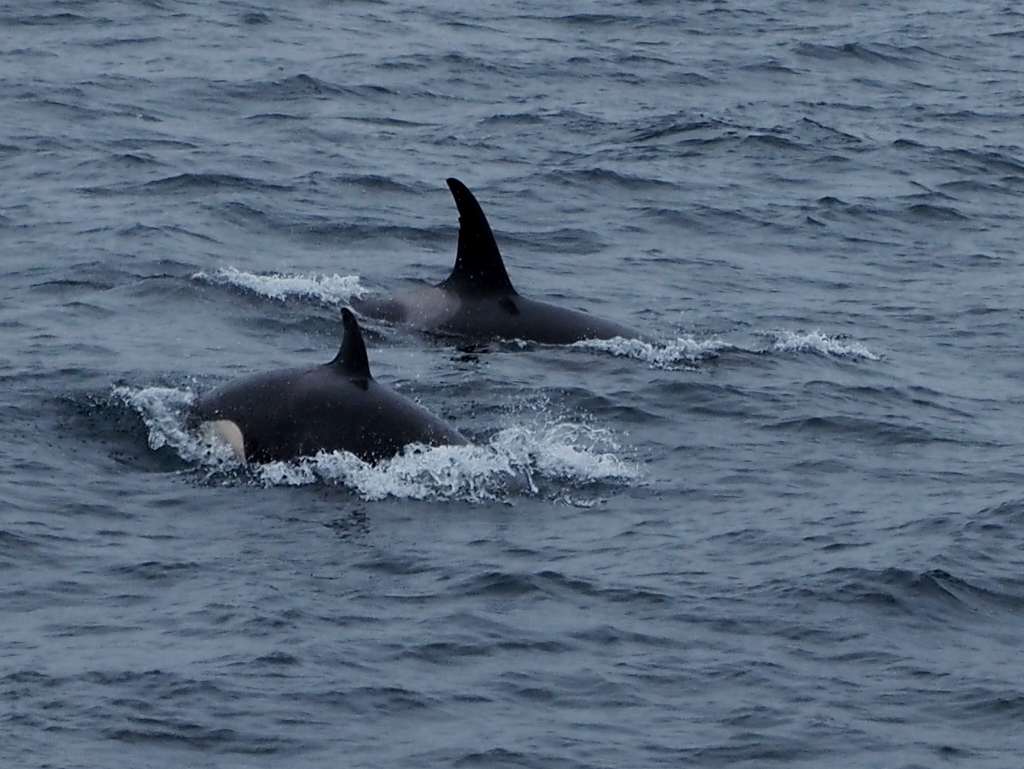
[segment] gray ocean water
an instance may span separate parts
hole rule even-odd
[[[0,765],[7,767],[933,767],[1020,767],[1024,758],[1024,432],[1023,363],[1024,15],[1013,3],[745,2],[492,3],[67,1],[0,4]],[[187,428],[182,414],[194,396],[243,373],[329,361],[337,349],[339,308],[353,298],[444,279],[453,263],[458,216],[443,182],[457,175],[480,197],[520,293],[640,326],[655,340],[553,347],[507,342],[472,348],[367,320],[365,328],[373,372],[474,438],[474,448],[418,450],[376,467],[339,454],[241,470]]]

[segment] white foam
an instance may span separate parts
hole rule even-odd
[[[439,447],[410,446],[401,454],[375,464],[365,462],[349,452],[320,452],[316,455],[289,462],[272,462],[254,468],[256,476],[265,485],[307,485],[317,483],[339,484],[351,488],[366,500],[378,500],[390,497],[409,499],[462,499],[472,501],[483,501],[497,499],[515,475],[515,471],[506,460],[479,446]]]
[[[224,470],[237,469],[240,465],[230,444],[216,436],[212,431],[194,432],[187,429],[185,415],[195,399],[194,393],[189,390],[160,387],[132,388],[121,386],[113,389],[112,396],[137,411],[148,429],[148,444],[154,451],[166,447],[173,449],[184,461],[197,464],[211,470]]]
[[[241,476],[265,486],[295,486],[322,483],[344,485],[368,501],[387,498],[457,500],[474,502],[506,500],[517,494],[553,496],[577,505],[586,503],[567,493],[593,483],[629,484],[641,478],[639,465],[620,456],[622,450],[609,430],[540,414],[498,432],[485,443],[465,446],[408,446],[403,453],[373,465],[347,452],[325,452],[291,461],[248,465]],[[211,431],[188,430],[185,415],[195,396],[191,391],[157,387],[139,388],[117,387],[113,395],[138,412],[149,430],[149,444],[154,450],[169,446],[185,461],[200,467],[210,476],[240,477],[241,466],[230,445]]]
[[[263,275],[241,271],[233,267],[220,268],[212,274],[201,271],[192,275],[191,279],[215,285],[230,285],[278,301],[284,301],[293,297],[310,298],[332,307],[348,303],[351,299],[363,296],[370,292],[361,284],[358,275],[290,274],[275,274]]]
[[[828,356],[876,361],[881,360],[881,356],[873,352],[861,343],[834,336],[827,335],[816,329],[808,332],[794,332],[785,330],[767,331],[762,334],[773,339],[771,350],[778,352],[810,352]]]
[[[505,499],[515,493],[541,495],[543,481],[559,481],[578,486],[598,482],[628,483],[640,477],[640,467],[612,453],[617,448],[607,432],[581,424],[559,422],[536,429],[513,427],[500,431],[483,445],[429,447],[420,445],[408,446],[403,453],[375,464],[366,463],[348,452],[323,452],[291,462],[274,462],[255,467],[256,476],[266,485],[307,485],[320,482],[346,485],[368,501],[391,497],[409,499],[441,499],[477,502]]]
[[[674,340],[655,344],[636,339],[617,337],[606,340],[583,340],[571,346],[602,351],[620,357],[628,357],[645,362],[656,368],[670,369],[680,366],[692,365],[700,361],[716,357],[722,351],[736,348],[732,345],[719,339],[697,340],[687,337],[680,337]]]

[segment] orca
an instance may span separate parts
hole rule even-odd
[[[457,430],[382,383],[376,381],[370,371],[366,349],[357,319],[348,308],[342,309],[343,336],[338,354],[328,363],[310,368],[296,368],[272,371],[233,382],[199,399],[193,408],[190,421],[228,441],[239,460],[260,463],[316,454],[320,451],[347,451],[370,463],[398,454],[408,444],[463,445],[468,441]]]
[[[587,339],[642,338],[639,332],[620,323],[521,296],[512,285],[487,218],[475,197],[463,183],[453,177],[446,181],[458,208],[460,225],[455,265],[449,277],[436,286],[428,286],[387,299],[362,299],[353,301],[354,308],[363,315],[413,327],[419,330],[468,338],[475,341],[497,339],[533,341],[544,344],[569,344]]]

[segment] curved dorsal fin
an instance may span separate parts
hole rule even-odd
[[[460,225],[456,260],[453,272],[440,286],[460,291],[479,293],[516,293],[504,267],[503,261],[487,219],[475,197],[463,183],[453,177],[446,180],[458,208]]]
[[[343,308],[341,312],[342,316],[343,334],[341,345],[336,357],[329,364],[342,373],[353,378],[368,380],[372,378],[369,367],[367,353],[358,322],[349,308]]]

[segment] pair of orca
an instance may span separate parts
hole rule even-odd
[[[409,444],[462,445],[469,441],[454,428],[373,378],[356,315],[346,308],[342,310],[343,335],[340,350],[332,361],[320,366],[273,371],[230,383],[200,399],[193,407],[191,418],[227,441],[240,461],[267,462],[311,455],[321,451],[347,451],[370,463],[395,455]],[[512,286],[488,221],[475,197],[461,181],[451,178],[446,181],[458,208],[460,225],[455,266],[448,278],[439,284],[382,300],[366,300],[353,303],[359,313],[422,330],[480,341],[492,339],[516,339],[548,344],[568,344],[587,339],[640,338],[640,333],[619,323],[521,296]]]

